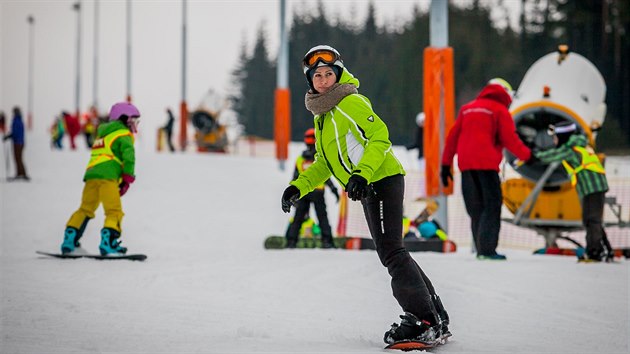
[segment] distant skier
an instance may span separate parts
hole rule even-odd
[[[29,181],[30,177],[27,175],[23,160],[23,152],[25,145],[25,130],[21,111],[19,107],[15,106],[13,109],[13,115],[10,133],[4,136],[3,141],[11,139],[13,143],[13,150],[16,169],[16,176],[8,179],[12,181]]]
[[[451,334],[448,330],[449,318],[429,279],[404,247],[402,235],[404,184],[404,169],[393,153],[387,126],[373,110],[368,98],[358,93],[359,81],[345,68],[338,51],[328,45],[320,45],[309,50],[303,60],[303,71],[310,88],[305,97],[306,108],[315,115],[316,157],[314,163],[286,188],[282,196],[282,210],[288,213],[291,206],[333,175],[344,186],[349,198],[355,201],[361,200],[366,218],[379,258],[390,274],[393,294],[404,312],[401,324],[394,323],[384,336],[384,342],[391,343],[407,339],[434,343]]]
[[[174,148],[172,140],[173,128],[175,119],[171,109],[167,107],[167,123],[161,128],[166,135],[166,140],[170,151],[173,152],[175,151],[175,146]]]
[[[582,220],[586,233],[586,253],[579,257],[585,260],[598,262],[603,261],[611,261],[613,257],[613,251],[603,226],[603,217],[605,202],[605,194],[608,190],[608,185],[604,167],[593,150],[588,144],[585,136],[578,133],[576,124],[571,122],[564,122],[550,127],[549,132],[553,137],[556,147],[545,151],[536,152],[534,156],[544,163],[548,163],[561,160],[570,178],[572,186],[576,188],[582,206]]]
[[[140,115],[139,111],[132,103],[120,102],[112,106],[109,115],[109,122],[98,126],[96,139],[92,147],[90,159],[84,177],[85,184],[82,194],[81,206],[72,215],[67,223],[61,248],[63,254],[72,253],[79,244],[79,240],[82,236],[88,222],[94,215],[95,211],[102,202],[105,215],[104,226],[101,230],[101,242],[99,247],[101,255],[118,254],[125,254],[127,249],[121,245],[120,239],[123,214],[121,199],[135,180],[135,159],[134,138],[133,134],[137,132]]]
[[[298,237],[302,224],[309,215],[309,211],[311,203],[314,205],[321,233],[322,248],[334,248],[331,226],[328,219],[325,200],[325,188],[323,183],[312,191],[297,201],[295,214],[286,234],[287,242],[287,248],[295,248],[297,243]],[[315,144],[315,130],[312,127],[305,132],[304,141],[307,147],[297,159],[293,179],[294,180],[314,163],[316,151]],[[333,182],[328,178],[325,182],[339,201],[339,193]]]

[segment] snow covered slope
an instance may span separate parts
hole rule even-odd
[[[265,251],[262,246],[265,235],[283,233],[289,216],[280,211],[280,197],[292,171],[280,171],[274,159],[192,154],[157,154],[146,151],[138,151],[137,180],[122,201],[125,212],[123,243],[130,251],[149,254],[147,262],[46,259],[35,254],[35,250],[58,250],[66,220],[79,204],[83,184],[82,175],[88,156],[88,151],[49,151],[47,137],[29,136],[25,160],[32,183],[0,183],[1,210],[0,261],[0,352],[7,353],[357,353],[383,352],[382,335],[401,312],[391,294],[388,275],[373,251],[313,250]],[[535,256],[526,251],[502,250],[510,260],[500,263],[476,261],[467,248],[453,254],[417,253],[413,255],[432,280],[451,316],[452,341],[437,351],[441,353],[493,352],[500,353],[625,353],[629,351],[630,324],[629,261],[612,264],[579,264],[571,257]],[[89,225],[83,240],[84,248],[96,253],[103,219],[101,208]]]

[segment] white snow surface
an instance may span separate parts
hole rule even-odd
[[[263,250],[263,240],[269,234],[283,234],[289,216],[280,211],[280,197],[293,171],[279,169],[276,159],[193,153],[160,154],[140,149],[137,154],[137,179],[123,199],[125,215],[122,240],[131,253],[145,253],[150,257],[144,262],[51,259],[35,254],[35,250],[58,251],[67,219],[78,206],[83,185],[82,176],[89,154],[85,147],[75,151],[50,151],[46,137],[28,136],[25,160],[32,182],[1,183],[0,290],[0,353],[384,353],[383,334],[402,312],[391,293],[388,274],[373,251],[320,250]],[[622,260],[614,264],[578,264],[572,256],[533,256],[530,251],[499,249],[509,257],[507,262],[477,262],[469,249],[461,247],[455,254],[413,253],[414,258],[431,279],[450,315],[453,338],[434,353],[629,353],[630,324],[629,261]],[[103,219],[101,207],[82,239],[84,249],[96,253]]]

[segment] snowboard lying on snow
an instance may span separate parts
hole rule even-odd
[[[443,241],[436,237],[431,239],[423,239],[405,240],[404,243],[408,251],[413,252],[435,252],[448,253],[456,251],[456,244],[449,240]],[[357,237],[333,237],[334,246],[339,249],[356,250],[375,250],[374,242],[371,238]],[[264,240],[264,249],[284,249],[286,246],[286,237],[277,235],[271,235]],[[300,238],[297,243],[296,248],[321,248],[321,238]]]
[[[558,255],[573,256],[577,256],[576,248],[566,248],[549,247],[545,248],[542,248],[534,251],[533,254],[540,255]],[[620,258],[622,257],[626,258],[630,258],[630,248],[618,248],[613,250],[614,254],[614,257]]]
[[[36,251],[36,253],[42,255],[56,258],[69,259],[74,259],[83,258],[101,260],[122,260],[143,261],[147,259],[147,256],[143,254],[135,254],[113,255],[108,255],[104,256],[95,254],[69,253],[70,254],[53,253],[40,251]]]

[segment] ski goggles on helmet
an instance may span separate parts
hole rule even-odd
[[[132,133],[137,133],[138,129],[138,125],[140,124],[140,117],[138,116],[130,116],[127,121],[127,125]]]
[[[577,127],[575,123],[571,123],[573,124],[568,124],[556,126],[550,124],[547,131],[548,135],[554,135],[561,134],[572,133],[577,130]]]
[[[319,49],[307,54],[303,60],[303,68],[305,73],[309,70],[316,67],[321,66],[320,63],[326,65],[335,65],[343,67],[342,61],[338,53],[331,50],[325,49]]]

